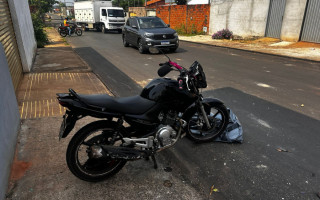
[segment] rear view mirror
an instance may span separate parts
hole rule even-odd
[[[158,75],[161,77],[163,77],[169,73],[171,70],[172,72],[172,69],[169,65],[165,64],[161,66],[158,71]]]

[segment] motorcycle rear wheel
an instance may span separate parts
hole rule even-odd
[[[218,105],[210,105],[210,107],[206,107],[205,105],[205,110],[207,114],[208,119],[211,126],[211,128],[207,130],[207,127],[200,111],[194,110],[194,111],[190,118],[187,120],[188,124],[187,129],[187,136],[194,141],[199,142],[204,142],[211,141],[221,135],[225,130],[228,124],[229,120],[229,115],[227,109],[224,105],[220,104],[216,104]]]
[[[116,127],[116,123],[108,121],[97,121],[89,124],[82,128],[74,135],[69,144],[67,149],[66,158],[67,163],[68,167],[73,174],[77,177],[85,181],[96,182],[104,180],[114,175],[120,171],[124,166],[127,162],[125,160],[115,159],[109,157],[101,158],[90,158],[89,154],[91,145],[104,145],[119,146],[122,142],[120,137],[112,138],[115,132],[114,127]]]

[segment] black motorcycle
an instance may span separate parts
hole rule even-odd
[[[76,26],[78,25],[70,24],[70,26],[69,26],[71,30],[71,35],[74,34],[78,35],[76,36],[81,36],[82,34],[82,32],[81,27]],[[67,37],[65,36],[69,35],[69,31],[67,27],[66,27],[61,24],[60,25],[58,28],[58,30],[59,34],[63,37]]]
[[[211,141],[223,133],[229,121],[229,116],[226,108],[223,103],[217,99],[205,98],[200,94],[199,88],[207,88],[206,76],[199,62],[194,62],[189,69],[185,69],[170,60],[159,65],[158,76],[163,77],[171,71],[178,71],[180,74],[177,80],[167,78],[158,78],[151,81],[142,91],[140,95],[128,97],[112,97],[106,94],[102,95],[87,95],[79,94],[69,88],[69,93],[57,94],[59,103],[67,109],[60,128],[59,139],[66,137],[75,126],[76,121],[86,116],[104,119],[89,124],[80,129],[73,137],[68,146],[66,156],[67,164],[72,173],[82,180],[94,182],[103,180],[117,173],[129,160],[146,159],[153,158],[154,168],[158,168],[155,157],[156,153],[172,146],[185,135],[197,142]]]

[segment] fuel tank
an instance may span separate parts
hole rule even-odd
[[[185,89],[179,89],[179,86],[178,81],[168,78],[159,78],[152,80],[142,91],[140,95],[144,98],[151,100],[164,105],[171,109],[180,110],[182,111],[192,104],[195,100],[196,96]]]

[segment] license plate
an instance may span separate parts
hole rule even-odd
[[[66,128],[66,123],[67,115],[66,113],[63,117],[63,120],[60,127],[59,138],[59,142],[62,137]]]
[[[168,41],[161,41],[161,45],[167,45],[171,43]]]

